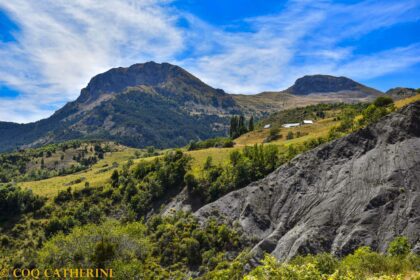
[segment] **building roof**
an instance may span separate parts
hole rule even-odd
[[[288,124],[283,124],[282,127],[289,128],[289,127],[293,127],[300,126],[300,123],[286,123]]]

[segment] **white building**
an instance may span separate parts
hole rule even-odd
[[[303,124],[313,124],[313,121],[311,120],[303,120]]]
[[[300,126],[300,123],[286,123],[288,124],[283,124],[282,127],[287,128],[295,127]]]
[[[271,127],[271,124],[268,124],[264,126],[264,129],[267,129]]]

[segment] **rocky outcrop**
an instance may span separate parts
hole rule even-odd
[[[245,235],[257,241],[253,249],[257,261],[266,251],[281,259],[289,259],[295,255],[324,252],[331,252],[337,255],[344,255],[363,245],[368,245],[377,250],[384,252],[389,243],[395,236],[404,235],[408,237],[416,251],[420,251],[420,102],[416,102],[380,120],[379,122],[340,139],[330,142],[297,157],[262,180],[254,183],[245,188],[230,193],[216,201],[201,208],[194,213],[201,221],[213,216],[231,225],[239,225]]]

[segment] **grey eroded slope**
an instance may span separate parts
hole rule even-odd
[[[257,260],[266,252],[271,253],[280,259],[289,259],[298,254],[316,253],[327,251],[339,255],[345,255],[361,245],[368,245],[380,251],[385,251],[390,241],[397,235],[406,235],[414,245],[417,252],[420,248],[420,101],[384,118],[377,123],[350,135],[319,147],[297,157],[262,180],[242,189],[230,193],[216,201],[201,208],[194,214],[202,220],[215,216],[228,223],[240,225],[246,235],[254,237],[258,242],[253,249]]]

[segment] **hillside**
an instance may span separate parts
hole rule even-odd
[[[232,97],[221,90],[213,89],[180,67],[165,63],[159,64],[152,62],[141,64],[136,64],[127,68],[116,68],[95,76],[81,92],[80,97],[75,101],[67,104],[48,118],[34,123],[21,125],[10,123],[0,123],[0,150],[8,150],[18,147],[38,146],[61,141],[77,139],[102,139],[110,141],[116,141],[122,144],[137,147],[155,146],[160,147],[170,147],[186,145],[191,139],[202,139],[226,134],[227,115],[239,112]]]
[[[79,172],[88,169],[106,156],[124,150],[124,147],[116,143],[108,142],[91,141],[87,142],[75,141],[71,141],[58,144],[52,144],[34,149],[27,149],[14,152],[0,154],[0,183],[18,182],[27,181],[35,181],[58,176],[62,176]]]
[[[339,255],[347,255],[359,246],[366,245],[383,252],[394,237],[401,235],[407,236],[418,252],[419,248],[419,207],[420,191],[418,183],[420,174],[420,102],[416,102],[390,115],[371,125],[345,137],[319,147],[298,156],[265,178],[242,189],[232,192],[216,201],[201,208],[195,214],[201,221],[216,217],[225,223],[239,225],[246,235],[256,239],[257,243],[252,250],[256,255],[256,259],[263,257],[263,252],[268,252],[280,259],[289,259],[298,254],[314,254],[327,251]]]

